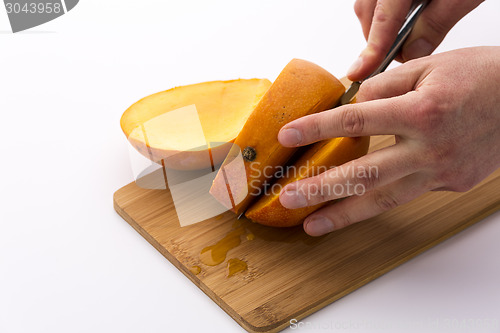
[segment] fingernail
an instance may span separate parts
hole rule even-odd
[[[299,190],[295,189],[287,190],[285,187],[285,190],[280,194],[279,199],[281,204],[286,208],[292,209],[306,207],[307,205],[307,201],[304,195]]]
[[[350,67],[348,70],[347,75],[348,76],[350,76],[354,74],[360,69],[363,63],[363,58],[360,56]]]
[[[297,130],[293,128],[286,128],[288,129],[281,130],[278,135],[278,139],[281,144],[285,146],[296,146],[300,144],[302,140],[302,136],[300,132]]]
[[[403,58],[405,61],[418,58],[425,56],[426,56],[432,53],[434,47],[426,40],[422,38],[419,38],[412,42],[405,48],[403,50],[402,54]]]
[[[308,234],[314,236],[320,236],[331,232],[334,230],[334,226],[333,222],[329,219],[325,217],[321,216],[314,216],[306,221],[305,227]]]

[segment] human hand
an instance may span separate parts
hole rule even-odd
[[[359,19],[365,37],[367,41],[367,46],[350,68],[347,75],[350,80],[355,81],[362,80],[374,71],[382,61],[388,52],[396,37],[412,4],[412,0],[356,0],[354,8],[355,12]],[[421,14],[407,40],[404,44],[400,54],[396,59],[402,62],[428,55],[434,51],[444,38],[450,29],[463,17],[485,0],[432,0]]]
[[[341,195],[330,189],[340,186],[361,186],[367,191],[363,194],[350,196],[339,202],[323,207],[307,217],[304,222],[304,229],[309,235],[318,236],[369,218],[407,202],[430,190],[467,191],[500,166],[500,47],[478,47],[458,50],[414,60],[367,80],[361,85],[357,98],[358,104],[351,104],[300,118],[285,125],[277,136],[281,144],[290,147],[301,146],[333,137],[395,134],[396,144],[368,154],[360,158],[317,175],[285,186],[280,193],[280,201],[283,206],[290,209],[313,205],[347,196],[347,190]],[[363,177],[356,177],[350,170],[378,170]]]

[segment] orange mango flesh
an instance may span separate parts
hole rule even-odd
[[[259,101],[271,85],[270,81],[266,79],[240,79],[236,80],[203,82],[174,88],[145,97],[128,108],[124,113],[121,119],[121,127],[131,144],[142,154],[156,163],[164,163],[168,168],[188,170],[200,169],[219,164],[223,161],[234,140]]]
[[[277,227],[287,227],[296,225],[302,223],[303,219],[310,214],[325,205],[327,203],[323,203],[313,206],[295,209],[288,209],[282,206],[279,200],[279,194],[281,189],[290,183],[319,174],[333,167],[342,165],[347,162],[360,157],[367,153],[370,139],[366,137],[351,138],[347,137],[341,137],[323,141],[313,144],[296,162],[293,166],[286,174],[270,187],[268,193],[263,195],[246,211],[245,216],[255,222],[265,225]]]
[[[282,126],[291,121],[307,115],[328,109],[335,106],[345,89],[342,83],[326,70],[310,62],[294,58],[282,71],[276,80],[262,98],[246,122],[235,141],[235,147],[241,149],[244,157],[249,150],[255,154],[249,154],[252,160],[244,159],[243,165],[237,165],[232,171],[229,159],[224,162],[213,183],[210,193],[225,206],[238,214],[244,211],[257,197],[266,181],[270,181],[266,175],[274,173],[268,170],[283,166],[297,149],[283,147],[277,140],[278,133]],[[232,199],[229,206],[226,200],[228,191]],[[231,177],[232,173],[236,177]]]
[[[301,223],[305,217],[329,203],[322,203],[314,206],[295,209],[287,209],[280,204],[279,199],[279,191],[288,184],[306,178],[314,176],[325,170],[335,166],[339,166],[349,161],[360,157],[366,154],[369,148],[370,137],[349,138],[344,137],[325,140],[314,144],[293,164],[293,169],[303,171],[297,174],[291,174],[290,172],[288,177],[283,177],[273,184],[274,191],[267,196],[263,196],[245,212],[245,216],[255,222],[265,225],[279,227],[285,227],[297,225]],[[348,89],[352,83],[346,76],[338,80]],[[350,104],[356,103],[356,96],[355,96]]]

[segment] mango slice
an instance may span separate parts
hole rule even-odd
[[[282,177],[275,183],[246,211],[245,216],[255,222],[265,225],[277,227],[286,227],[300,224],[306,216],[327,204],[323,203],[313,206],[295,209],[288,209],[282,206],[279,200],[279,192],[288,184],[309,177],[319,174],[333,167],[341,165],[349,161],[360,157],[366,154],[368,150],[370,139],[369,137],[360,137],[356,138],[344,137],[340,137],[315,143],[290,167],[286,171],[284,177]]]
[[[261,197],[245,212],[245,216],[255,222],[265,225],[277,227],[285,227],[299,225],[310,214],[329,203],[322,203],[314,206],[295,209],[287,209],[280,204],[279,197],[280,190],[288,184],[305,178],[314,176],[335,166],[339,166],[349,161],[360,157],[364,155],[368,152],[370,141],[370,137],[351,138],[343,137],[345,138],[334,138],[330,140],[326,140],[313,144],[293,165],[293,167],[288,169],[287,174],[276,182],[270,190],[270,194]],[[352,83],[346,76],[338,80],[348,89]],[[354,97],[350,104],[356,103],[356,97]]]
[[[212,167],[221,163],[227,154],[234,140],[240,132],[248,118],[262,97],[271,85],[270,81],[266,79],[241,79],[225,81],[213,81],[177,87],[148,96],[140,100],[128,108],[124,113],[121,119],[121,127],[131,144],[142,154],[153,161],[173,169],[190,170]]]
[[[283,147],[277,140],[278,133],[282,126],[291,121],[306,115],[325,110],[334,107],[345,90],[343,84],[331,74],[319,66],[305,60],[293,59],[285,67],[260,101],[246,122],[234,143],[236,148],[241,150],[244,162],[244,173],[231,171],[231,161],[226,159],[214,180],[210,193],[229,209],[240,215],[256,198],[271,179],[267,176],[274,173],[274,169],[283,166],[297,149]],[[228,191],[232,199],[229,208],[226,200]],[[236,177],[227,177],[234,173]]]

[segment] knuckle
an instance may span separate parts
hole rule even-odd
[[[389,20],[389,16],[388,15],[384,4],[383,1],[379,0],[378,0],[376,4],[373,17],[373,21],[381,23],[384,23],[388,21]]]
[[[311,196],[308,201],[312,204],[322,203],[328,201],[328,197],[326,192],[324,186],[320,186],[322,185],[316,182],[315,182],[313,187],[311,191],[310,192],[310,196]]]
[[[365,190],[369,190],[374,188],[377,186],[378,180],[373,176],[368,175],[365,177],[359,178],[359,179],[356,184],[360,184]]]
[[[336,229],[339,229],[344,228],[354,223],[352,219],[348,214],[347,212],[343,211],[338,214],[338,215],[335,219]]]
[[[438,129],[442,127],[445,121],[445,115],[448,108],[448,103],[441,97],[437,96],[439,93],[426,94],[425,98],[420,98],[414,109],[415,110],[413,119],[414,127],[423,134],[432,134],[438,133]]]
[[[403,24],[404,20],[404,16],[400,17],[390,12],[391,8],[387,8],[384,0],[378,0],[374,10],[373,21],[382,24],[390,24],[396,27],[400,28]]]
[[[399,201],[395,196],[390,193],[386,191],[378,190],[374,190],[373,195],[374,201],[377,207],[378,207],[384,211],[386,211],[390,210],[399,206]]]
[[[379,177],[378,172],[372,172],[368,170],[378,169],[371,165],[360,165],[355,168],[357,170],[362,170],[366,171],[362,173],[356,177],[355,182],[356,185],[360,185],[366,190],[364,191],[370,190],[378,186],[379,181]]]
[[[321,183],[317,177],[312,177],[305,182],[301,188],[302,193],[304,194],[308,205],[312,205],[328,201],[328,198]]]
[[[307,141],[313,142],[314,141],[321,137],[323,131],[322,126],[322,122],[317,115],[313,115],[308,119],[310,120],[306,122],[303,127],[303,131],[306,136]]]
[[[354,11],[356,15],[359,19],[361,19],[364,13],[364,5],[362,0],[356,0],[354,4]]]
[[[361,136],[364,132],[365,121],[363,113],[355,106],[350,107],[346,108],[342,115],[341,121],[341,125],[346,134],[350,136]]]
[[[374,42],[369,39],[367,43],[367,49],[368,47],[371,51],[372,56],[378,57],[380,62],[381,60],[382,62],[382,56],[387,53],[388,49],[387,45],[386,45],[383,43],[378,43]],[[371,30],[369,31],[373,31],[375,30]]]

